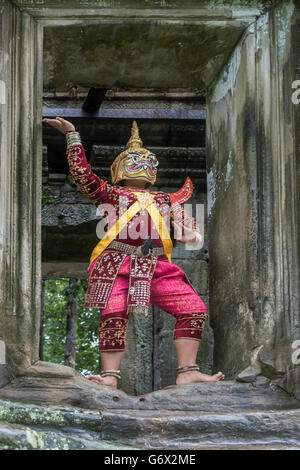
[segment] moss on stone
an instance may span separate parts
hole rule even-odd
[[[40,406],[2,400],[0,403],[0,450],[94,450],[117,449],[130,449],[131,447],[101,440],[101,426],[102,418],[101,413],[96,410],[82,410],[70,407]]]
[[[123,24],[118,21],[113,24],[92,24],[45,28],[44,55],[45,87],[65,86],[71,82],[86,86],[102,86],[106,87],[119,86],[154,87],[192,87],[203,90],[207,88],[214,77],[225,64],[235,44],[243,32],[245,25],[238,23],[214,23],[208,21],[200,25],[186,24],[182,21],[171,25],[158,20],[150,22],[132,22]]]
[[[99,8],[115,8],[119,7],[126,8],[143,8],[160,7],[173,9],[176,8],[199,8],[199,0],[186,0],[182,6],[182,0],[99,0],[20,0],[15,0],[14,3],[23,7],[27,6],[33,8],[49,7],[74,8],[101,7]],[[264,9],[276,3],[276,0],[268,0],[264,1],[260,0],[208,0],[201,2],[201,8],[212,8],[217,6],[221,6],[241,8],[245,7],[250,8],[255,8]]]

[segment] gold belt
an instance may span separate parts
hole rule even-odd
[[[164,247],[150,248],[149,251],[148,255],[143,255],[141,252],[141,247],[138,247],[134,246],[114,240],[110,244],[108,248],[109,249],[116,249],[116,250],[124,252],[131,255],[132,254],[136,254],[139,256],[146,256],[150,255],[159,256],[165,254]]]

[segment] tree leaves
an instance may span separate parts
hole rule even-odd
[[[69,278],[54,280],[46,280],[45,288],[44,328],[43,360],[60,364],[64,364],[66,337],[67,302],[70,291],[69,286]],[[88,281],[84,279],[80,279],[76,288],[72,295],[78,294],[78,323],[76,353],[76,364],[75,369],[85,374],[97,374],[99,371],[99,360],[98,333],[100,317],[100,312],[96,309],[85,309],[83,306],[88,285]]]

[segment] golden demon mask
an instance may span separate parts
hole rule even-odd
[[[111,170],[112,184],[116,184],[122,180],[141,179],[154,185],[156,178],[158,162],[156,155],[152,153],[148,150],[142,147],[143,143],[139,136],[139,130],[136,121],[133,121],[131,132],[131,136],[126,146],[126,150],[117,156],[111,166]]]

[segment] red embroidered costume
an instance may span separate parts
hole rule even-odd
[[[99,343],[100,351],[124,350],[128,319],[131,311],[146,313],[150,303],[175,316],[176,321],[173,339],[182,338],[201,339],[207,312],[206,306],[189,281],[183,270],[170,261],[172,244],[167,228],[170,217],[184,214],[181,205],[191,196],[192,190],[191,182],[188,178],[183,188],[176,193],[170,194],[162,192],[110,184],[93,174],[87,162],[84,150],[78,132],[70,132],[66,134],[68,146],[67,155],[71,173],[75,183],[83,194],[87,196],[105,218],[106,232],[93,252],[89,269],[89,286],[84,307],[100,308],[101,312],[99,332]],[[147,160],[140,160],[143,151],[138,134],[136,123],[134,123],[132,136],[127,145],[127,150],[118,156],[112,166],[112,182],[119,182],[124,170],[129,176],[147,170],[149,177],[155,180],[157,161],[155,156],[148,151]],[[144,241],[149,235],[155,243],[145,256],[140,251]],[[199,236],[199,229],[195,227],[196,232]]]

